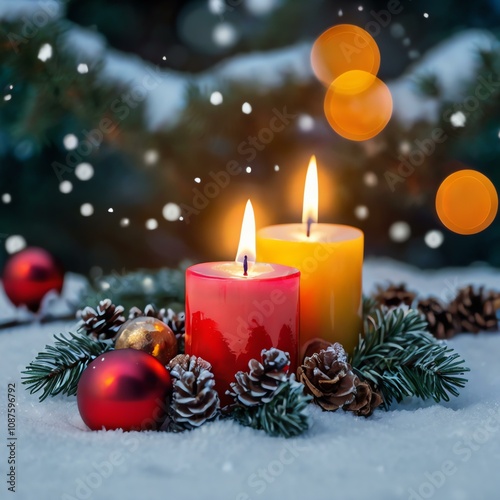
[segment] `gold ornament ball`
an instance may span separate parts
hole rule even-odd
[[[177,340],[173,332],[170,327],[161,321],[153,317],[138,317],[126,322],[119,330],[115,344],[115,349],[125,349],[130,348],[143,351],[157,358],[163,365],[167,365],[177,354]]]

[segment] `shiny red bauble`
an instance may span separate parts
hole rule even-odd
[[[27,248],[12,256],[7,262],[4,269],[2,279],[5,293],[12,303],[16,306],[25,305],[32,311],[36,312],[39,308],[42,300],[46,293],[52,290],[60,292],[63,285],[63,273],[50,253],[41,248],[31,247],[33,248]]]
[[[172,384],[169,372],[156,358],[142,351],[131,349],[109,351],[99,356],[84,370],[78,383],[77,394],[78,409],[83,420],[88,427],[93,430],[107,429],[139,430],[154,430],[161,426],[165,418],[168,405],[168,397],[172,389]]]

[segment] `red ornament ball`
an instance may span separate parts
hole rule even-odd
[[[156,358],[142,351],[131,349],[122,349],[105,353],[96,358],[84,371],[78,383],[77,394],[78,409],[83,420],[90,429],[97,430],[104,428],[108,430],[121,429],[126,431],[135,430],[149,430],[158,429],[162,424],[166,416],[168,394],[172,391],[172,384],[169,372]]]
[[[2,279],[5,293],[10,300],[16,307],[24,304],[33,312],[37,311],[43,298],[49,290],[54,290],[60,293],[63,285],[63,273],[53,257],[45,249],[33,247],[27,248],[12,256],[7,262],[4,269]]]

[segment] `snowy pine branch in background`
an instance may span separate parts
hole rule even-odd
[[[47,345],[44,351],[40,352],[24,371],[23,384],[27,385],[31,394],[43,391],[38,400],[42,401],[49,396],[54,396],[58,394],[72,395],[76,394],[78,382],[82,373],[89,363],[98,356],[113,349],[113,345],[108,342],[96,341],[86,335],[76,335],[70,332],[68,339],[63,334],[59,336],[55,335],[55,345]]]
[[[462,375],[470,369],[463,366],[465,361],[445,344],[435,339],[428,331],[426,322],[418,311],[412,310],[394,309],[387,312],[377,310],[372,318],[367,322],[368,328],[354,352],[351,362],[354,371],[363,378],[371,382],[381,390],[386,408],[395,400],[400,403],[405,397],[414,396],[424,400],[432,398],[437,402],[442,400],[449,401],[450,395],[458,396],[458,389],[464,387],[467,381]]]
[[[87,306],[93,307],[104,299],[110,299],[113,303],[123,305],[126,310],[134,306],[143,306],[152,303],[162,307],[173,307],[178,310],[183,305],[185,292],[184,273],[190,263],[183,262],[178,269],[164,268],[157,270],[140,270],[120,273],[116,272],[104,276],[94,281],[83,294],[80,298],[79,308]]]

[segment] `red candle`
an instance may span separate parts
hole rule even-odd
[[[254,357],[260,360],[261,350],[276,347],[290,353],[290,371],[294,373],[297,367],[298,348],[299,296],[300,271],[284,265],[255,263],[255,224],[252,206],[248,201],[245,213],[236,262],[216,262],[199,264],[186,269],[186,352],[203,358],[212,364],[217,389],[223,405],[232,402],[225,394],[237,371],[248,371],[248,361]]]

